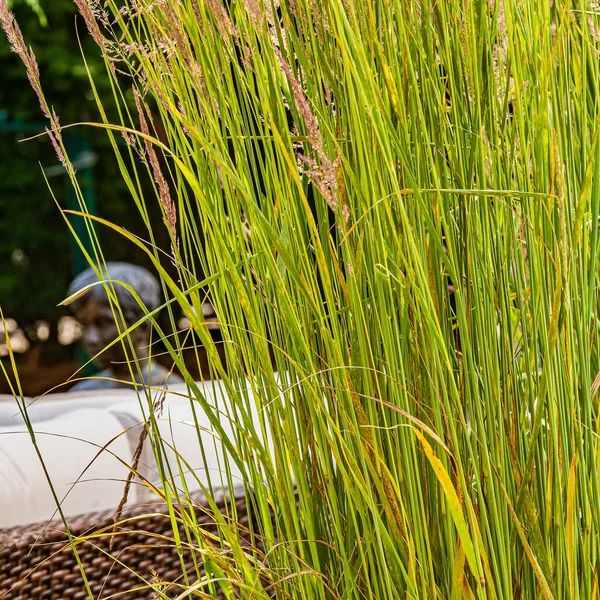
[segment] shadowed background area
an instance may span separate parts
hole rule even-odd
[[[66,296],[69,282],[88,265],[70,233],[55,203],[65,208],[77,208],[76,201],[66,173],[46,135],[26,140],[43,132],[45,127],[38,100],[32,90],[19,58],[11,52],[6,36],[0,37],[0,62],[2,66],[2,85],[0,89],[0,302],[13,348],[18,360],[25,395],[38,395],[62,383],[87,359],[79,344],[80,329],[67,307],[57,306]],[[76,25],[80,27],[76,5],[70,0],[56,0],[40,3],[35,0],[16,0],[11,5],[25,37],[38,57],[42,82],[48,98],[64,123],[98,121],[99,117],[77,40]],[[118,170],[113,151],[104,132],[91,128],[75,127],[64,132],[87,201],[99,217],[115,222],[143,237],[145,229]],[[151,267],[146,254],[106,228],[98,228],[97,232],[108,259]],[[81,34],[81,45],[98,89],[106,97],[110,96],[104,63],[92,39]],[[7,350],[4,330],[0,326],[0,360],[6,360]],[[164,248],[170,247],[166,233],[157,226],[157,244]],[[151,219],[162,220],[158,207],[150,205]],[[2,377],[0,381],[0,393],[10,393],[8,382]],[[82,234],[81,223],[73,219],[73,227]],[[93,367],[88,367],[86,374],[93,374]],[[149,186],[150,181],[142,181],[142,186]]]

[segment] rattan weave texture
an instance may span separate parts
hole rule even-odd
[[[69,519],[69,526],[73,536],[82,536],[97,532],[100,536],[77,546],[92,593],[97,600],[116,594],[126,600],[148,600],[157,597],[152,589],[133,590],[144,585],[136,573],[151,581],[154,571],[163,582],[181,581],[182,572],[180,559],[172,543],[173,531],[165,503],[150,503],[127,510],[122,516],[128,521],[119,527],[111,550],[109,545],[114,517],[114,513],[96,513]],[[0,530],[0,600],[83,600],[89,597],[73,552],[70,546],[62,523],[55,522],[11,529]],[[217,526],[205,502],[196,501],[194,505],[197,522],[206,532],[217,533]],[[235,499],[237,521],[244,529],[249,524],[245,497]],[[221,514],[232,514],[231,502],[221,498],[218,503]],[[192,550],[182,553],[187,569],[193,568]],[[182,589],[172,586],[164,591],[168,597],[175,597]]]

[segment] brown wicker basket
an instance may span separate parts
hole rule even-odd
[[[127,521],[117,528],[118,535],[112,536],[114,513],[98,513],[85,515],[69,520],[69,527],[73,536],[87,536],[96,533],[99,537],[80,543],[78,550],[92,593],[97,600],[116,594],[127,600],[157,598],[156,592],[149,588],[130,591],[145,585],[138,575],[149,581],[156,577],[163,582],[182,582],[181,560],[172,542],[173,532],[166,505],[162,503],[150,503],[126,510],[120,519]],[[0,530],[0,600],[85,600],[88,595],[74,555],[61,522],[54,522],[18,528]],[[230,500],[222,496],[217,501],[220,513],[232,515],[235,501],[236,521],[246,532],[249,518],[245,496]],[[195,499],[194,510],[198,524],[204,531],[217,534],[218,528],[206,502]],[[191,549],[181,553],[187,569],[191,571],[194,565]],[[183,591],[177,585],[161,590],[171,598]],[[190,583],[197,579],[195,575],[190,575]],[[114,537],[113,545],[110,549],[110,538]],[[217,598],[224,597],[217,593]]]

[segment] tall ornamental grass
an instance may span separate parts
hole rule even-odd
[[[172,518],[186,523],[187,539],[175,538],[175,544],[197,546],[197,572],[181,573],[181,597],[212,597],[219,588],[230,598],[356,599],[599,598],[598,569],[600,561],[599,410],[600,6],[583,0],[281,0],[75,0],[88,30],[79,22],[79,36],[93,35],[105,60],[119,111],[107,115],[96,93],[101,122],[79,125],[105,128],[131,197],[122,199],[148,226],[145,241],[89,213],[63,145],[59,117],[45,100],[34,59],[5,7],[1,17],[14,48],[22,57],[49,121],[49,134],[72,179],[82,205],[77,213],[65,213],[66,222],[84,218],[94,242],[90,263],[101,266],[110,253],[97,245],[97,228],[110,227],[147,252],[160,276],[174,330],[179,308],[192,325],[176,334],[155,330],[188,383],[191,405],[199,422],[209,421],[229,457],[206,491],[209,497],[228,482],[229,464],[239,466],[255,517],[256,547],[242,548],[233,523],[235,515],[223,513],[219,538],[205,536],[181,500],[188,489],[172,480],[186,466],[158,463]],[[205,346],[213,379],[224,379],[224,407],[217,410],[203,396],[186,369],[181,353]],[[201,307],[206,298],[214,304],[223,336],[224,361],[204,322]],[[166,226],[172,246],[158,249],[153,233]],[[165,222],[149,222],[149,204],[161,205]],[[149,417],[150,440],[159,459],[162,443]],[[166,599],[161,583],[140,572],[140,579]],[[155,196],[142,195],[142,182],[151,179]],[[219,424],[233,421],[235,434],[227,436]],[[151,394],[139,399],[150,410]]]

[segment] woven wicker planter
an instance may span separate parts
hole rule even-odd
[[[99,513],[86,515],[68,520],[73,536],[86,535],[109,528],[107,534],[77,546],[94,598],[99,599],[120,593],[119,598],[149,600],[157,596],[151,589],[129,591],[145,585],[134,572],[151,582],[153,570],[163,582],[183,581],[180,559],[170,540],[174,536],[165,504],[152,503],[126,510],[122,518],[141,517],[120,527],[110,550],[109,545],[114,517],[114,513]],[[0,599],[5,600],[82,600],[88,597],[74,554],[68,542],[62,522],[55,522],[0,531]],[[198,523],[204,530],[216,533],[217,527],[204,502],[198,503],[195,510]],[[248,519],[244,497],[236,501],[238,523],[247,527]],[[189,571],[193,568],[192,551],[188,550],[182,555]],[[172,598],[181,592],[181,588],[173,586],[163,592]],[[218,508],[224,507],[226,502],[222,498]],[[228,502],[229,515],[232,508]],[[158,539],[162,534],[166,539]]]

